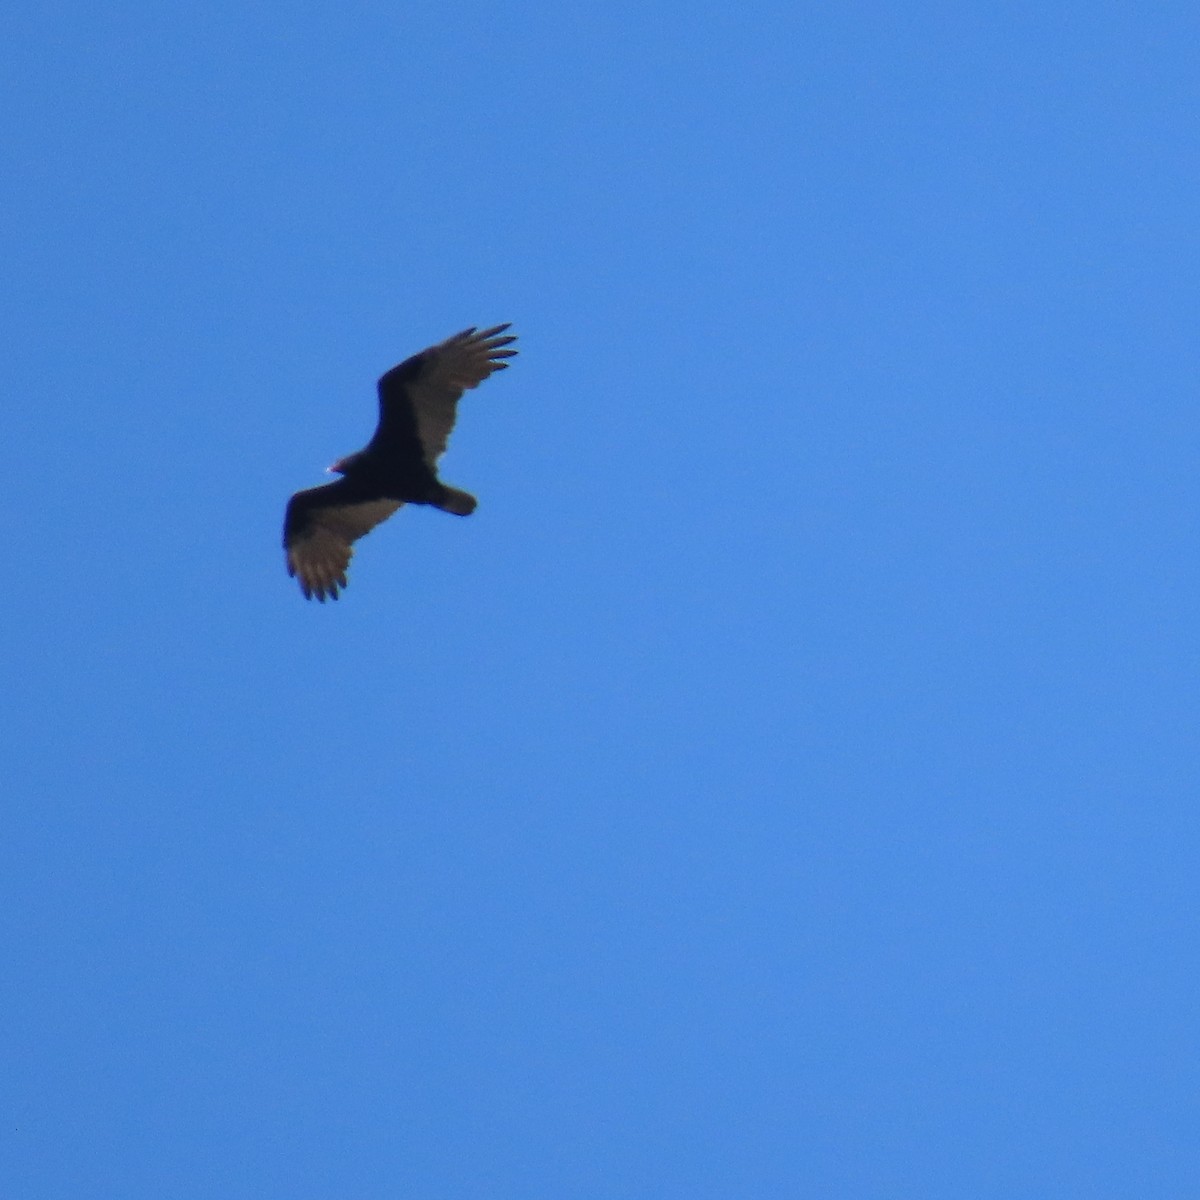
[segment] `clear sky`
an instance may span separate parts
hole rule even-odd
[[[5,465],[0,989],[0,1193],[15,1200],[625,1200],[941,1200],[1184,1197],[1200,1182],[1200,739],[1198,288],[1200,17],[1193,3],[381,4],[118,3],[13,5],[0,19],[3,438]],[[507,321],[522,337],[515,367],[466,397],[442,473],[481,499],[469,521],[410,507],[363,540],[339,604],[307,604],[285,573],[278,535],[286,498],[370,436],[379,373],[458,328]]]

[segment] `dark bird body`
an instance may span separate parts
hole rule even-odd
[[[503,336],[508,324],[481,331],[471,328],[408,359],[382,376],[378,382],[379,422],[367,447],[338,461],[329,469],[343,476],[332,483],[298,492],[289,499],[285,516],[283,540],[289,574],[297,577],[306,598],[333,599],[347,586],[346,571],[353,552],[352,544],[406,503],[426,504],[463,517],[474,511],[477,501],[468,493],[446,485],[437,477],[437,464],[456,420],[458,401],[465,389],[475,387],[494,371],[504,369],[516,351],[508,348],[516,336]]]

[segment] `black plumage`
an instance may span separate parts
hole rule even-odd
[[[384,374],[378,381],[379,421],[370,442],[361,450],[342,459],[329,468],[343,477],[331,483],[295,493],[287,504],[283,535],[288,574],[297,577],[306,598],[335,599],[347,583],[346,572],[356,541],[406,503],[426,504],[463,517],[473,512],[478,501],[468,493],[446,485],[437,476],[437,464],[455,424],[458,401],[465,389],[475,387],[495,371],[505,369],[516,351],[508,348],[517,338],[506,334],[508,323],[480,331],[472,327],[408,359]]]

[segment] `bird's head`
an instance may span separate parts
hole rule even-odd
[[[362,456],[362,452],[360,451],[340,459],[325,469],[329,473],[346,475],[353,469],[356,463]]]

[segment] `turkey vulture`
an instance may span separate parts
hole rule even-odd
[[[346,573],[354,542],[407,503],[426,504],[463,517],[473,512],[478,502],[468,493],[442,484],[435,470],[455,423],[457,404],[465,388],[474,388],[496,370],[505,369],[516,350],[506,348],[517,338],[504,335],[509,323],[478,331],[473,327],[411,357],[384,374],[378,381],[379,422],[367,446],[335,463],[329,470],[342,476],[334,482],[298,492],[288,501],[282,537],[289,576],[298,577],[303,596],[324,602],[327,596],[335,600],[347,583]]]

